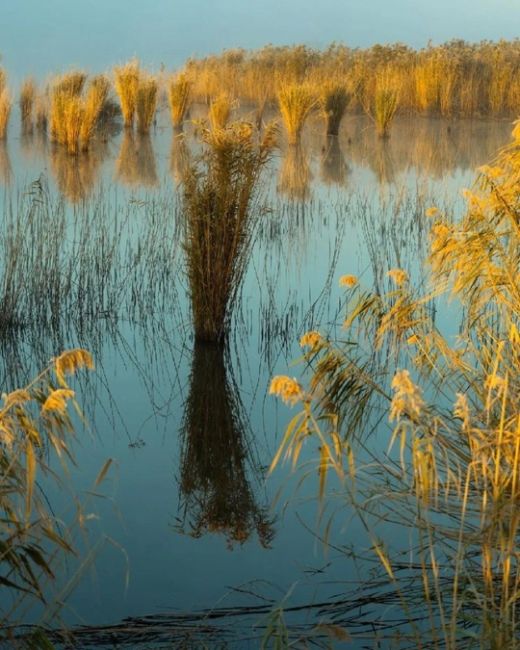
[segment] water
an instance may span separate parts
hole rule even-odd
[[[345,293],[338,285],[339,275],[353,272],[367,288],[388,288],[387,270],[394,267],[408,268],[415,283],[423,281],[428,225],[423,210],[434,202],[457,215],[462,208],[459,189],[472,184],[475,167],[488,161],[509,138],[510,125],[502,122],[455,122],[451,126],[434,119],[397,120],[389,143],[378,140],[368,119],[347,117],[338,141],[325,141],[318,121],[310,122],[300,151],[278,149],[267,173],[263,194],[271,210],[262,217],[234,319],[229,351],[224,354],[193,344],[176,202],[177,182],[184,146],[193,146],[189,128],[184,142],[174,138],[163,112],[149,140],[118,132],[86,158],[77,160],[61,155],[44,142],[19,136],[15,116],[7,144],[0,149],[0,176],[4,221],[17,221],[19,206],[38,197],[56,210],[53,223],[63,223],[63,239],[56,244],[63,274],[74,279],[54,310],[28,320],[15,337],[4,344],[2,373],[5,389],[13,388],[65,348],[80,346],[92,351],[97,371],[77,380],[78,396],[91,427],[79,428],[71,484],[89,500],[85,512],[94,515],[87,540],[77,540],[84,553],[95,547],[95,559],[66,599],[60,615],[65,624],[108,625],[128,618],[231,606],[307,604],[337,596],[356,575],[355,564],[335,549],[327,554],[315,534],[317,513],[316,445],[309,443],[302,453],[303,470],[293,475],[285,465],[268,476],[267,470],[293,412],[267,394],[270,378],[279,373],[301,377],[299,338],[309,328],[340,336]],[[336,517],[329,536],[344,548],[364,538],[361,525],[346,512]],[[55,511],[70,519],[67,497],[50,485],[44,485]],[[108,458],[113,464],[99,496],[85,496]],[[73,560],[58,570],[60,586],[79,569]],[[78,264],[80,240],[90,252],[80,273]],[[303,626],[313,612],[304,612],[295,619]],[[439,316],[447,328],[454,326],[442,312]],[[95,283],[103,276],[103,290]]]

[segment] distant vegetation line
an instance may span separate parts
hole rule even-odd
[[[520,40],[470,43],[460,40],[416,50],[403,44],[377,45],[364,49],[333,43],[323,51],[304,46],[266,46],[258,50],[232,49],[200,59],[189,59],[180,71],[152,75],[142,70],[136,60],[115,68],[112,73],[95,77],[86,85],[87,74],[81,71],[74,71],[53,79],[41,89],[29,77],[22,85],[19,101],[23,131],[48,130],[50,140],[65,148],[73,155],[87,151],[97,128],[114,115],[114,108],[122,113],[125,127],[132,128],[136,117],[138,131],[146,134],[153,123],[157,107],[168,98],[173,127],[178,130],[188,117],[192,103],[213,104],[228,101],[233,109],[240,105],[254,110],[257,123],[261,126],[266,106],[278,106],[291,143],[295,142],[309,112],[319,111],[325,120],[327,135],[337,135],[343,114],[364,112],[371,116],[380,135],[386,137],[395,114],[435,115],[450,119],[458,117],[517,117],[520,101]],[[0,139],[7,137],[7,127],[14,99],[4,70],[0,69]]]

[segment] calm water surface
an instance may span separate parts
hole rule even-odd
[[[25,326],[3,349],[3,390],[13,388],[64,348],[81,345],[94,353],[96,373],[78,380],[78,393],[91,428],[79,428],[71,483],[78,492],[89,490],[107,457],[114,463],[101,491],[105,498],[90,497],[85,511],[96,514],[85,548],[95,548],[95,560],[68,596],[61,613],[65,624],[112,625],[126,618],[208,608],[284,602],[286,606],[338,597],[357,574],[353,563],[335,550],[326,554],[315,535],[317,482],[312,463],[307,466],[308,480],[299,485],[302,472],[292,475],[286,465],[267,477],[267,469],[293,412],[267,394],[270,378],[276,374],[302,375],[298,339],[308,328],[339,337],[344,293],[337,284],[342,273],[355,273],[367,288],[385,289],[387,269],[397,266],[409,269],[415,281],[420,282],[427,241],[424,208],[435,202],[457,214],[461,209],[460,188],[472,184],[475,167],[488,161],[509,138],[510,124],[499,122],[445,122],[425,119],[398,120],[388,143],[377,140],[367,119],[347,117],[339,139],[326,141],[318,121],[310,123],[300,151],[280,146],[267,173],[262,196],[271,210],[261,217],[234,324],[229,350],[225,355],[193,343],[176,204],[177,184],[182,164],[193,145],[189,127],[183,140],[174,137],[163,112],[150,139],[117,132],[86,158],[72,159],[35,137],[20,136],[14,115],[8,141],[0,146],[0,184],[5,228],[40,191],[65,221],[58,249],[64,274],[68,267],[90,302],[77,309],[80,292],[73,289],[42,326]],[[335,518],[330,537],[341,547],[370,545],[346,509]],[[98,267],[78,271],[80,257],[73,248],[82,237]],[[57,513],[63,512],[68,500],[49,485],[48,494]],[[59,571],[61,586],[78,568],[73,561]],[[312,441],[303,452],[303,464],[317,456]],[[96,236],[103,229],[103,251]],[[100,538],[108,539],[99,549],[95,544]]]

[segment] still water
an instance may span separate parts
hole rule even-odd
[[[117,129],[87,157],[71,158],[37,137],[21,136],[14,115],[7,143],[0,145],[0,187],[3,218],[2,255],[6,259],[7,233],[33,205],[42,230],[28,230],[20,273],[31,277],[20,300],[26,311],[16,335],[2,343],[2,390],[14,389],[63,349],[80,346],[93,352],[96,372],[78,379],[76,389],[89,426],[78,426],[70,484],[86,501],[89,535],[77,543],[92,563],[80,569],[81,560],[60,567],[56,588],[65,625],[117,625],[124,619],[154,616],[145,623],[156,630],[166,622],[188,634],[195,623],[188,618],[174,624],[171,615],[213,609],[254,606],[248,625],[227,620],[220,626],[246,637],[261,637],[267,612],[280,603],[286,608],[342,599],[357,574],[355,565],[338,548],[369,546],[359,525],[346,509],[338,511],[329,535],[336,547],[326,553],[317,534],[316,444],[308,443],[296,474],[284,465],[269,476],[267,470],[293,412],[268,394],[269,379],[276,374],[304,375],[298,339],[306,330],[317,329],[329,336],[340,336],[345,292],[337,285],[340,274],[353,273],[367,289],[385,290],[389,268],[405,267],[416,283],[422,282],[428,223],[423,211],[434,203],[456,215],[463,209],[459,190],[473,182],[475,168],[489,161],[510,138],[508,122],[454,122],[423,119],[397,120],[388,143],[378,140],[369,121],[358,116],[345,119],[339,139],[324,140],[320,121],[310,122],[300,149],[278,148],[266,174],[261,196],[268,210],[260,216],[253,250],[235,314],[229,351],[193,345],[176,192],[183,162],[196,148],[190,126],[182,138],[174,136],[163,111],[150,138],[132,136]],[[30,254],[37,233],[56,232],[42,256],[55,255],[59,286],[43,300],[45,269]],[[68,495],[44,485],[55,511],[66,520],[72,516]],[[95,495],[88,493],[106,459],[113,459],[110,473]],[[313,624],[322,614],[314,608],[296,614],[298,625]],[[39,612],[27,612],[27,621],[38,622]],[[80,570],[82,579],[66,584]]]

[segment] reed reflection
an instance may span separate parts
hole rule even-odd
[[[63,147],[50,146],[49,151],[50,168],[56,184],[61,194],[72,203],[77,203],[89,197],[98,184],[100,168],[107,155],[107,147],[105,143],[100,143],[90,151],[72,157]]]
[[[0,184],[5,185],[5,186],[10,185],[13,175],[11,163],[7,143],[6,141],[0,139]]]
[[[173,178],[177,184],[181,183],[190,168],[190,150],[186,141],[186,137],[181,127],[177,127],[173,133],[170,154],[170,171]]]
[[[248,474],[254,471],[255,465],[246,433],[247,427],[245,413],[222,346],[195,344],[192,362],[189,394],[186,402],[181,434],[182,440],[180,483],[183,529],[188,528],[191,535],[198,537],[208,533],[222,533],[230,546],[237,543],[243,544],[255,531],[262,546],[269,547],[274,535],[273,523],[268,515],[267,508],[258,504]]]
[[[325,144],[322,149],[321,166],[321,179],[323,183],[330,185],[337,185],[343,187],[347,185],[348,175],[350,171],[343,154],[339,139],[336,135],[327,136]]]
[[[312,176],[307,152],[302,147],[300,143],[287,146],[280,169],[278,187],[278,191],[292,200],[302,202],[309,200],[311,196],[311,184]]]
[[[116,177],[119,182],[130,187],[156,187],[159,183],[155,154],[149,134],[134,134],[132,130],[125,129],[122,137],[119,154],[116,163]]]

